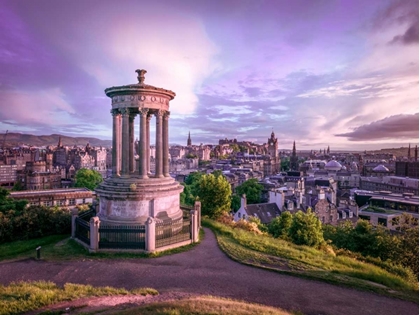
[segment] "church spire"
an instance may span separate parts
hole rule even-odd
[[[187,142],[187,146],[191,146],[192,144],[190,133],[189,131]]]
[[[410,159],[411,155],[411,150],[410,145],[409,143],[408,152],[408,159]]]
[[[62,146],[62,143],[61,136],[59,136],[58,147],[59,148],[63,147]]]

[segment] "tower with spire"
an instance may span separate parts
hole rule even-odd
[[[296,152],[296,145],[294,140],[293,144],[292,155],[290,159],[290,169],[293,171],[297,171],[298,169],[298,158]]]
[[[190,133],[189,131],[187,142],[187,146],[192,146],[192,142],[190,134]]]
[[[411,149],[410,145],[412,144],[409,144],[408,151],[408,156],[407,156],[409,160],[411,157]]]

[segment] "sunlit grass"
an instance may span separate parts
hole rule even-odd
[[[154,314],[167,315],[198,315],[203,314],[226,315],[253,315],[257,314],[274,315],[286,315],[293,314],[277,308],[237,301],[205,296],[176,301],[172,301],[148,304],[143,306],[116,311],[108,310],[106,314],[119,315],[150,315]]]
[[[402,297],[411,300],[418,301],[418,283],[414,274],[408,269],[385,262],[381,262],[379,266],[342,255],[336,255],[332,252],[311,247],[296,245],[290,242],[265,235],[258,235],[244,230],[231,228],[221,223],[204,218],[203,225],[211,228],[216,234],[219,245],[231,258],[239,262],[252,265],[276,270],[281,272],[323,280],[330,282],[374,291],[380,293]]]
[[[8,286],[4,286],[0,285],[0,315],[19,314],[63,301],[69,301],[85,297],[91,297],[134,294],[135,295],[156,295],[159,293],[155,290],[150,288],[139,288],[129,291],[125,289],[109,287],[94,287],[89,285],[85,285],[66,283],[62,289],[52,282],[40,281],[36,282],[19,282],[13,283]]]

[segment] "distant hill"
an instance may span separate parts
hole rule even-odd
[[[58,143],[60,135],[56,134],[48,135],[36,135],[16,133],[7,133],[5,141],[5,147],[24,145],[33,146],[47,146],[49,145],[56,146]],[[84,146],[88,143],[92,146],[96,146],[111,147],[113,141],[109,140],[103,140],[91,137],[73,137],[65,136],[61,135],[61,141],[64,146]],[[4,137],[4,133],[0,135],[0,149],[3,145]]]
[[[408,147],[402,147],[398,148],[387,148],[378,150],[368,151],[366,152],[369,153],[390,153],[396,156],[397,157],[407,157],[408,153]],[[411,157],[414,157],[415,151],[415,145],[414,145],[410,147],[411,155]]]

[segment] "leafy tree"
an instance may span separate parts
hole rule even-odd
[[[272,235],[277,238],[288,239],[289,231],[291,227],[293,219],[293,215],[288,211],[284,211],[281,215],[273,219],[268,226],[268,232]]]
[[[192,172],[186,177],[184,182],[185,182],[186,185],[191,185],[198,182],[201,177],[201,176],[205,175],[201,172]]]
[[[211,218],[216,218],[225,212],[230,210],[231,202],[231,187],[227,180],[222,176],[217,177],[212,174],[208,174],[202,176],[199,181],[197,188],[197,196],[198,196],[202,206],[202,214],[207,215]]]
[[[87,188],[91,190],[94,190],[98,184],[100,184],[103,180],[102,176],[98,171],[89,169],[81,168],[83,169],[78,170],[75,175],[75,187],[83,187]]]
[[[309,207],[306,213],[299,211],[294,215],[289,231],[289,236],[292,241],[296,244],[301,245],[313,246],[317,246],[323,243],[324,241],[322,230],[322,223],[312,211]]]
[[[221,170],[215,170],[211,173],[216,177],[223,176],[223,174]]]
[[[243,184],[236,187],[236,193],[239,197],[245,194],[247,199],[247,203],[250,204],[260,203],[261,201],[261,193],[263,189],[262,185],[258,183],[258,180],[253,178],[246,181]]]
[[[396,264],[400,264],[411,269],[418,278],[419,266],[419,232],[416,224],[416,220],[404,215],[393,223],[397,225],[397,229],[400,233],[392,234],[382,226],[373,227],[367,220],[359,220],[354,228],[350,221],[335,227],[327,225],[323,226],[325,240],[331,240],[332,245],[336,248],[349,250],[360,254],[366,257],[368,256],[378,258],[384,261],[388,260]]]
[[[231,144],[229,145],[232,150],[233,154],[234,153],[240,152],[240,147],[236,144]]]
[[[286,171],[290,170],[290,159],[286,157],[281,160],[281,169],[282,171]]]
[[[20,191],[24,190],[24,187],[20,181],[16,181],[12,189],[12,191]]]
[[[181,184],[185,187],[183,191],[180,195],[180,203],[184,205],[186,205],[193,206],[197,196],[197,189],[198,183],[200,179],[204,174],[201,172],[191,172],[185,179],[184,183]]]
[[[11,211],[15,211],[19,213],[23,211],[25,208],[28,202],[25,200],[13,200],[15,199],[9,197],[10,194],[9,191],[4,188],[0,188],[0,212],[7,213],[5,212]]]
[[[231,209],[235,211],[236,213],[237,209],[238,211],[241,205],[241,202],[240,197],[236,194],[232,194],[231,199]]]

